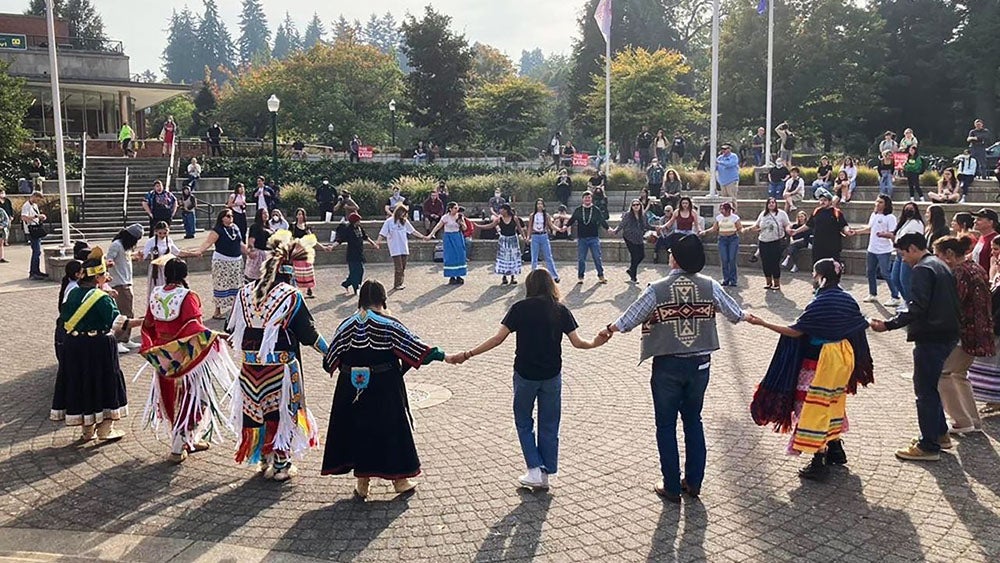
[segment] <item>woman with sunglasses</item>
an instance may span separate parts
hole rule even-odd
[[[637,283],[637,270],[639,265],[645,257],[644,248],[644,238],[647,232],[651,230],[642,202],[638,199],[632,199],[629,211],[623,213],[619,224],[612,232],[622,235],[630,256],[630,266],[627,271],[631,283]]]
[[[213,230],[209,231],[205,241],[193,254],[201,255],[213,244],[215,248],[212,258],[213,295],[215,304],[215,310],[212,318],[218,320],[225,319],[232,308],[236,297],[244,282],[243,257],[249,252],[239,227],[234,222],[234,214],[232,209],[225,209],[218,214]]]

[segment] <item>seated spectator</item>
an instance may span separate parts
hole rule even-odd
[[[842,169],[838,174],[834,182],[833,194],[835,197],[835,204],[846,203],[850,200],[851,194],[849,177],[847,172]]]
[[[598,170],[589,180],[589,188],[591,192],[594,192],[598,187],[602,188],[606,188],[606,177],[603,171]]]
[[[495,216],[499,215],[501,206],[507,203],[506,199],[502,195],[501,191],[498,187],[497,189],[495,189],[493,197],[488,200],[488,204],[491,212],[491,215],[495,217]]]
[[[796,217],[796,222],[792,227],[792,232],[797,234],[792,234],[791,241],[784,251],[784,258],[782,263],[782,267],[789,268],[792,273],[798,272],[796,260],[799,252],[805,249],[811,248],[812,236],[811,230],[806,230],[799,232],[797,230],[806,225],[808,220],[807,212],[799,210]]]
[[[405,196],[402,195],[398,187],[394,187],[392,191],[392,195],[388,198],[387,203],[384,207],[384,210],[387,218],[391,216],[397,205],[401,204],[405,204],[406,200]]]
[[[785,182],[790,173],[782,158],[778,157],[774,165],[768,172],[769,187],[768,188],[768,197],[772,197],[776,199],[781,198]]]
[[[827,156],[823,156],[817,169],[817,177],[811,185],[814,190],[821,187],[828,190],[832,189],[833,184],[832,167]]]
[[[660,196],[661,204],[676,207],[682,188],[682,184],[677,171],[673,168],[668,168],[665,172],[663,181],[663,185]]]
[[[445,212],[445,205],[438,191],[434,190],[425,200],[422,205],[422,219],[425,233],[429,233],[432,228],[438,223]]]
[[[958,203],[962,197],[962,193],[958,185],[956,176],[953,168],[946,168],[942,173],[937,186],[937,191],[928,193],[928,197],[932,202],[939,203]]]
[[[428,155],[424,145],[424,141],[419,141],[417,146],[414,151],[413,155],[414,163],[417,164],[423,164],[427,163]]]
[[[852,158],[850,157],[846,157],[840,171],[846,173],[848,182],[848,191],[840,198],[845,203],[850,201],[857,186],[857,178],[858,170]]]
[[[785,180],[784,189],[782,195],[785,201],[785,211],[789,212],[797,209],[796,204],[802,200],[804,196],[804,189],[805,185],[804,181],[799,175],[799,168],[793,167],[789,172],[789,177]]]
[[[572,180],[566,168],[560,170],[556,180],[555,191],[556,197],[559,202],[564,205],[568,205],[572,190]]]
[[[553,223],[557,230],[557,232],[551,237],[555,239],[571,240],[570,229],[566,228],[571,216],[566,205],[560,205],[556,213],[552,217]]]
[[[305,149],[305,144],[302,140],[298,140],[293,143],[292,148],[292,159],[297,160],[304,160],[306,156]]]
[[[562,151],[561,166],[566,168],[572,167],[573,157],[576,152],[576,150],[572,143],[569,139],[562,147]]]

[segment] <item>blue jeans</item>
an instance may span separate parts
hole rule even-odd
[[[680,413],[683,425],[686,455],[684,477],[691,489],[699,489],[704,479],[706,460],[706,445],[701,416],[705,392],[708,386],[710,355],[692,357],[656,356],[653,362],[651,382],[656,429],[656,436],[664,487],[670,494],[681,494],[680,464],[676,429],[677,417]]]
[[[877,275],[879,271],[886,281],[889,288],[892,299],[897,299],[899,296],[899,292],[893,280],[891,273],[891,263],[892,257],[891,253],[875,254],[867,251],[867,276],[870,296],[877,296]],[[873,232],[870,236],[874,236]]]
[[[195,212],[184,211],[182,214],[182,218],[186,237],[193,237],[195,234],[195,221],[196,217]]]
[[[904,262],[897,256],[893,261],[891,269],[890,280],[891,285],[895,285],[898,293],[904,301],[908,301],[910,294],[910,280],[912,272],[912,268]]]
[[[891,198],[893,190],[893,177],[891,171],[883,171],[880,173],[879,186],[879,194],[883,194],[888,196]]]
[[[541,254],[546,262],[548,270],[554,279],[558,280],[559,278],[552,253],[550,241],[547,234],[532,234],[530,242],[531,268],[533,272],[538,266],[539,253]]]
[[[737,259],[739,247],[739,235],[719,236],[718,243],[721,264],[723,272],[723,284],[736,285],[737,281]]]
[[[956,342],[916,342],[913,351],[914,370],[913,377],[918,423],[920,431],[919,448],[926,452],[937,452],[941,450],[938,440],[947,434],[948,428],[938,387],[940,376],[946,359],[954,349]]]
[[[768,197],[772,197],[776,199],[782,199],[782,195],[784,190],[784,182],[768,182]]]
[[[754,161],[756,166],[762,166],[764,163],[764,159],[763,150],[759,148],[754,148],[753,153]]]
[[[529,469],[539,467],[547,474],[556,474],[558,469],[558,433],[561,415],[561,374],[547,380],[531,380],[522,377],[515,372],[513,376],[513,407],[514,421],[525,462]],[[536,440],[532,413],[537,400],[538,431]]]
[[[31,251],[29,275],[43,275],[40,269],[41,249],[41,238],[30,238]]]
[[[601,253],[600,240],[598,237],[578,238],[578,278],[583,279],[585,272],[586,258],[589,251],[593,259],[596,271],[599,277],[604,278],[604,273]]]

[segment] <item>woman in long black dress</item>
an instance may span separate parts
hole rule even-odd
[[[413,439],[404,375],[409,369],[444,359],[444,351],[425,344],[399,321],[387,313],[385,288],[378,281],[368,280],[359,289],[359,310],[339,326],[331,341],[324,363],[324,369],[332,374],[339,371],[332,406],[322,468],[322,475],[341,475],[353,472],[357,479],[356,494],[363,498],[368,496],[370,479],[374,477],[392,481],[396,493],[408,493],[417,485],[408,479],[420,475],[420,464]]]
[[[841,210],[833,205],[833,195],[824,188],[818,188],[815,193],[820,205],[815,209],[805,225],[792,231],[793,235],[806,231],[811,231],[813,240],[812,247],[812,259],[814,264],[826,258],[831,258],[841,263],[842,236],[850,236],[854,234]]]

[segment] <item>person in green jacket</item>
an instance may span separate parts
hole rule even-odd
[[[914,201],[915,197],[919,197],[920,201],[924,201],[924,197],[919,183],[921,174],[926,170],[927,166],[926,160],[918,155],[918,149],[916,145],[911,145],[907,150],[907,159],[903,167],[903,171],[907,179],[909,190],[910,201]]]
[[[135,134],[130,126],[126,121],[123,125],[119,133],[118,141],[120,141],[123,155],[127,157],[132,153],[131,144]]]

